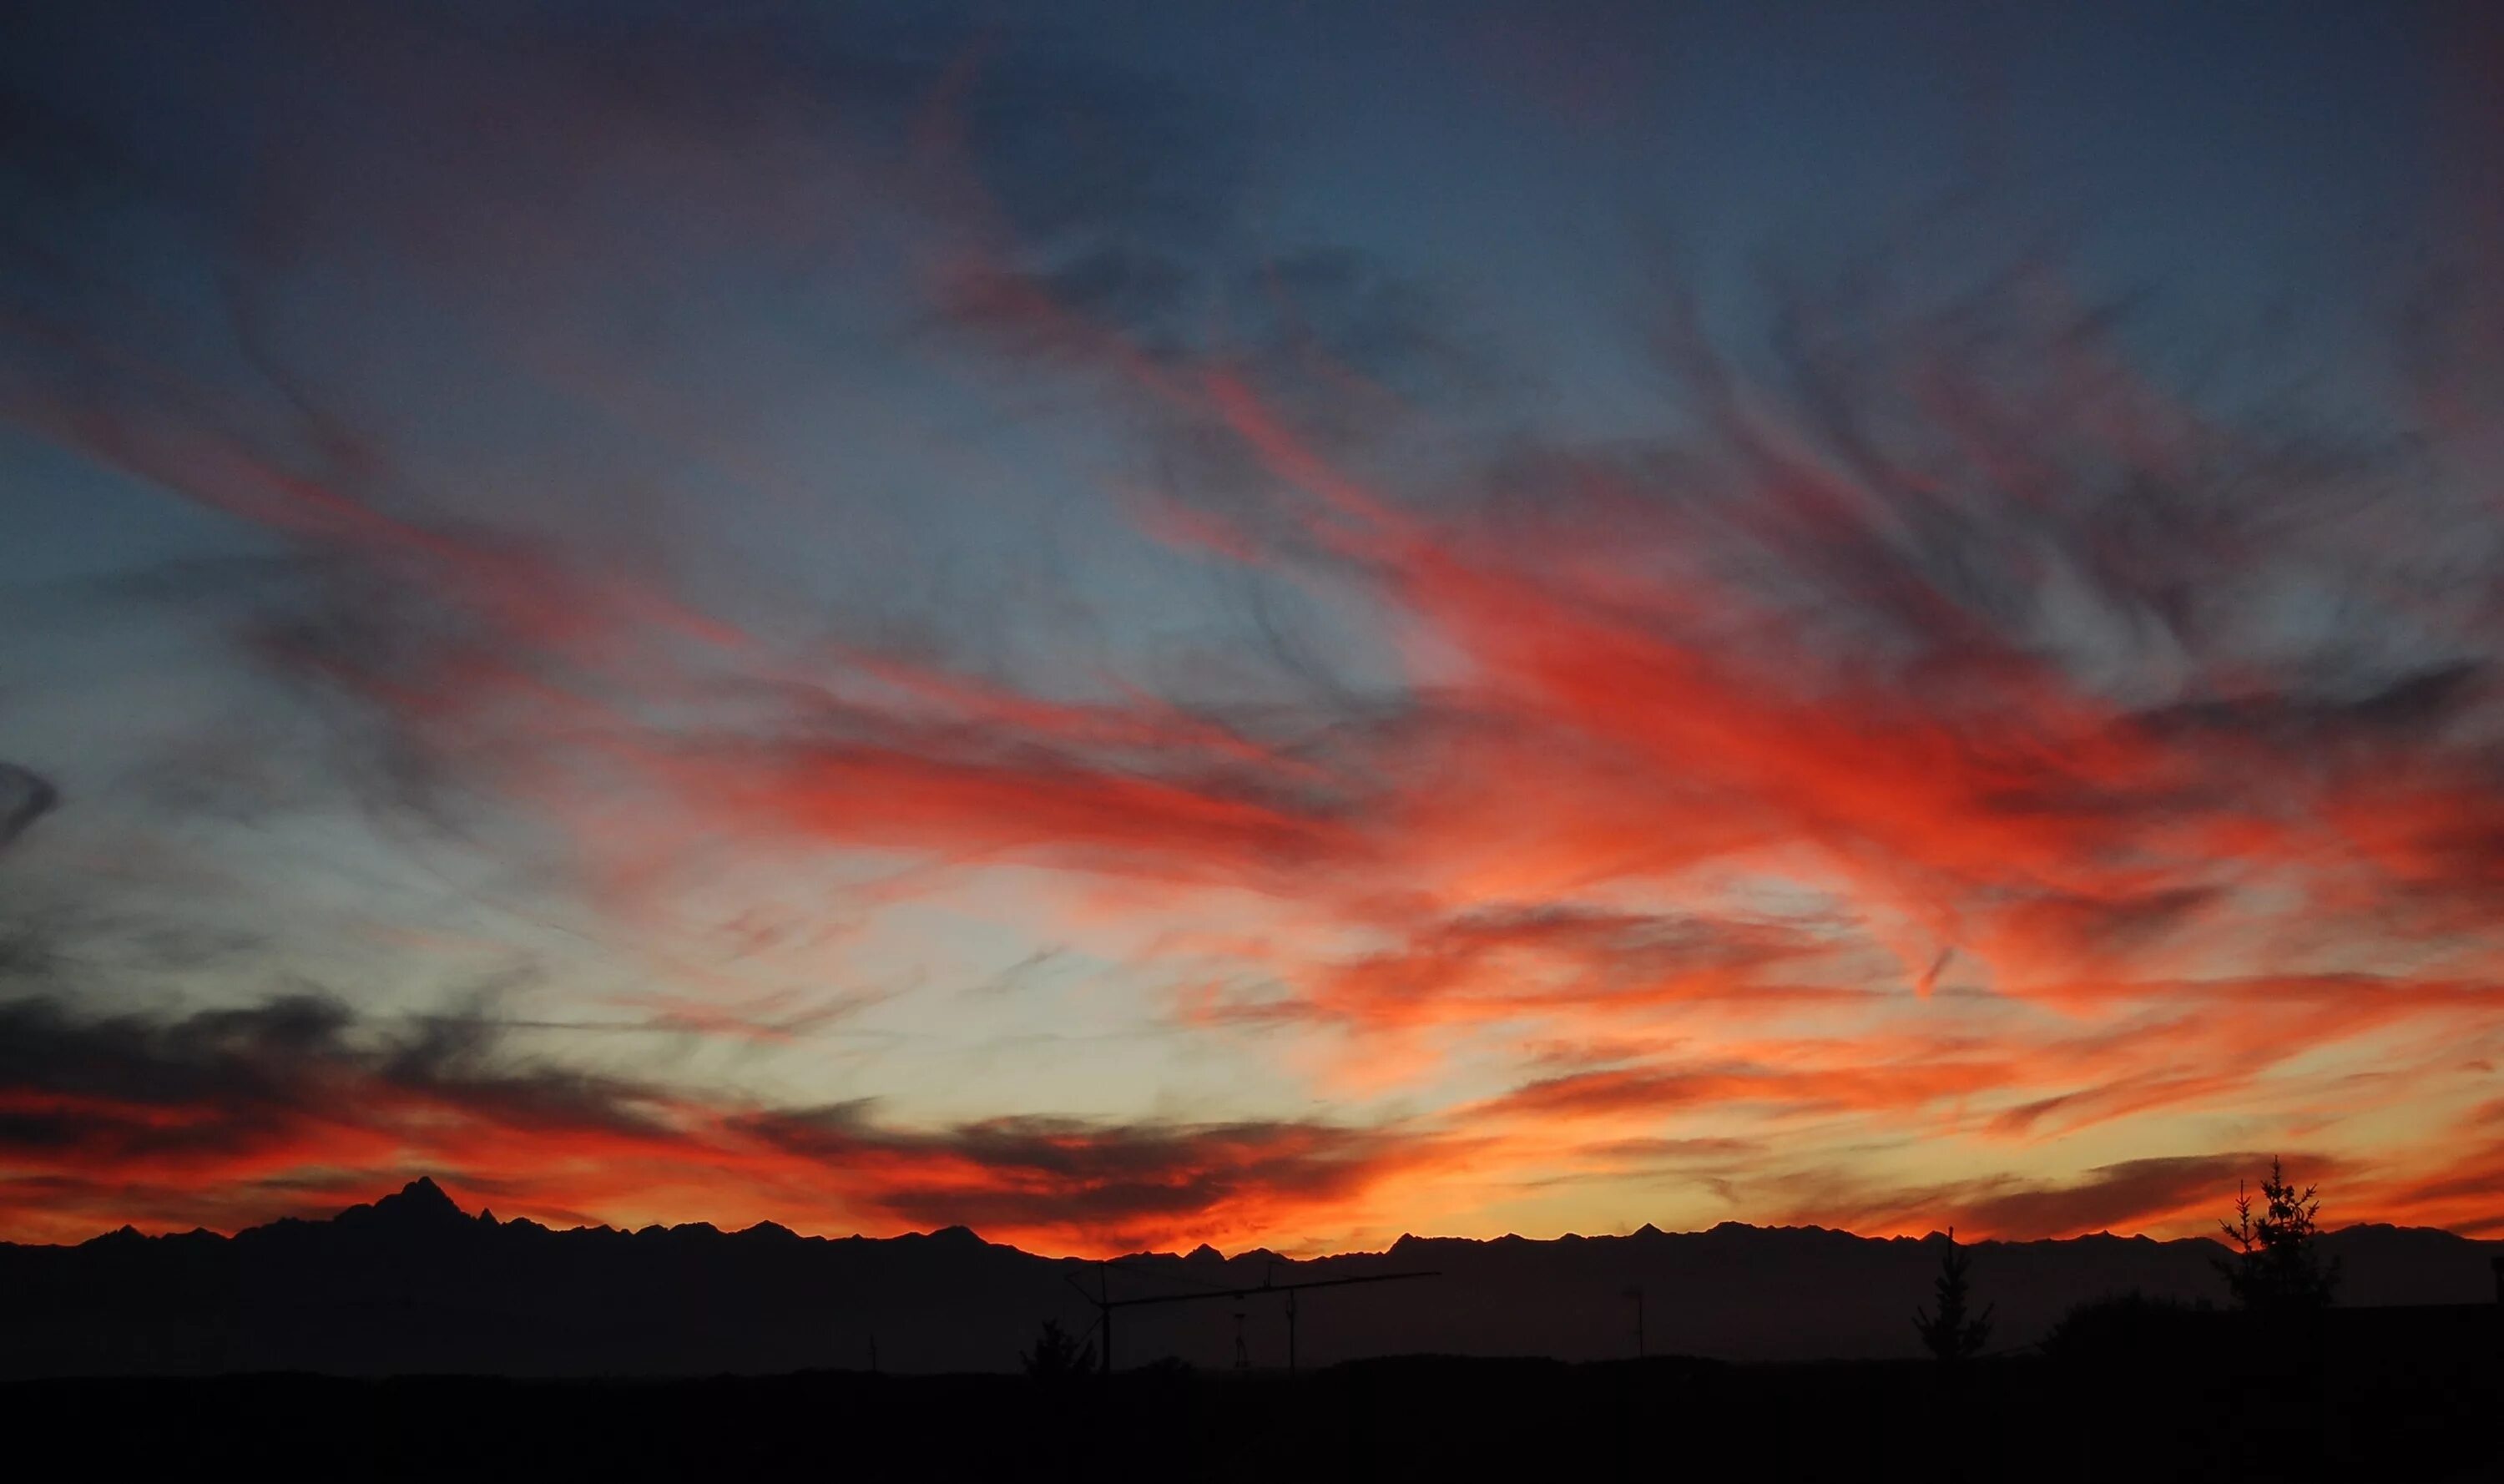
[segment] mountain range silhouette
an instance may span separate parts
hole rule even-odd
[[[1527,1240],[1403,1237],[1387,1251],[1292,1261],[1266,1251],[1139,1255],[1110,1263],[1028,1254],[957,1227],[889,1238],[804,1237],[771,1222],[729,1233],[708,1225],[564,1229],[466,1212],[430,1177],[323,1222],[288,1219],[225,1236],[203,1230],[149,1237],[128,1226],[76,1246],[0,1246],[0,1376],[298,1370],[344,1374],[664,1375],[881,1368],[900,1372],[1010,1371],[1045,1318],[1081,1332],[1096,1320],[1089,1296],[1136,1297],[1428,1269],[1435,1280],[1338,1288],[1301,1296],[1299,1360],[1307,1366],[1387,1354],[1512,1355],[1584,1361],[1628,1356],[1637,1344],[1632,1293],[1643,1292],[1649,1350],[1735,1361],[1899,1358],[1918,1353],[1910,1312],[1928,1294],[1944,1238],[1867,1238],[1833,1229],[1722,1225],[1706,1231]],[[1997,1346],[2026,1346],[2078,1301],[2119,1292],[2223,1301],[2214,1241],[2096,1235],[2060,1240],[1970,1243],[1976,1298],[1998,1305]],[[2488,1302],[2501,1244],[2431,1229],[2363,1225],[2328,1234],[2322,1247],[2342,1261],[2346,1306]],[[1252,1364],[1285,1363],[1284,1295],[1256,1294],[1121,1310],[1115,1362],[1125,1368],[1170,1357],[1206,1368],[1234,1364],[1238,1328]]]

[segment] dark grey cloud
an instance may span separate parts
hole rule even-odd
[[[2250,1153],[2143,1158],[2094,1168],[2070,1184],[2019,1189],[1964,1202],[1962,1219],[2005,1239],[2055,1238],[2095,1231],[2141,1229],[2189,1206],[2210,1206],[2222,1213],[2231,1205],[2236,1186],[2267,1171],[2268,1156]],[[2336,1165],[2319,1155],[2296,1156],[2294,1162],[2312,1175],[2336,1171]]]
[[[711,1102],[650,1084],[532,1060],[511,1050],[512,1023],[485,1015],[362,1018],[331,997],[306,993],[191,1013],[88,1014],[52,995],[0,1000],[0,1151],[17,1172],[0,1186],[0,1221],[20,1201],[70,1209],[122,1205],[167,1215],[208,1213],[238,1223],[298,1209],[304,1191],[353,1189],[418,1163],[464,1187],[515,1196],[542,1209],[580,1209],[577,1160],[667,1159],[691,1168],[780,1158],[783,1175],[822,1180],[823,1209],[926,1226],[960,1225],[1123,1239],[1249,1204],[1330,1203],[1414,1162],[1445,1154],[1449,1140],[1392,1129],[1292,1121],[1188,1123],[1010,1118],[916,1130],[882,1122],[870,1101],[782,1109]]]
[[[42,816],[58,807],[61,798],[57,788],[43,777],[21,766],[0,761],[0,849],[6,849]]]
[[[872,1122],[870,1105],[856,1102],[746,1119],[740,1127],[785,1152],[846,1171],[875,1170],[869,1185],[875,1204],[908,1224],[1030,1228],[1051,1225],[1119,1234],[1238,1206],[1343,1199],[1397,1169],[1436,1153],[1436,1143],[1386,1130],[1290,1121],[1209,1123],[1107,1123],[1045,1118],[1014,1118],[977,1122],[922,1134],[885,1128]],[[916,1177],[918,1164],[932,1166],[932,1177]]]
[[[298,1147],[304,1163],[324,1163],[326,1140],[355,1147],[354,1131],[383,1127],[431,1106],[550,1137],[580,1130],[650,1131],[649,1091],[620,1081],[514,1059],[484,1030],[439,1019],[369,1024],[333,997],[299,992],[242,1006],[172,1015],[83,1015],[57,997],[34,996],[0,1002],[0,1081],[12,1110],[0,1119],[0,1149],[91,1165],[99,1174],[130,1162],[194,1160],[215,1169],[267,1151]]]
[[[2002,1175],[1920,1188],[1876,1189],[1848,1169],[1812,1170],[1787,1175],[1771,1183],[1802,1217],[1862,1229],[1951,1225],[2002,1240],[2055,1239],[2101,1231],[2132,1232],[2178,1220],[2186,1210],[2230,1215],[2239,1186],[2255,1182],[2270,1171],[2271,1155],[2251,1152],[2219,1153],[2140,1158],[2092,1168],[2069,1180],[2048,1181]],[[2337,1158],[2316,1153],[2289,1153],[2284,1163],[2307,1181],[2339,1178],[2351,1168]]]

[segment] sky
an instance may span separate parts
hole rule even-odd
[[[0,19],[0,1238],[52,1242],[323,1213],[423,1173],[504,1217],[890,1233],[957,1224],[1041,1252],[1372,1250],[1404,1233],[1544,1236],[1745,1222],[2010,1237],[2208,1231],[2273,1155],[2323,1191],[2323,1218],[2504,1230],[2504,33],[2481,6],[1294,5],[97,4]]]

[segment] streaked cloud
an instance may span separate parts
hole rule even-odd
[[[171,11],[46,23],[5,84],[13,129],[0,250],[0,410],[32,479],[168,524],[97,538],[148,576],[31,582],[0,703],[0,937],[13,956],[2,1218],[48,1236],[129,1213],[227,1224],[425,1169],[515,1211],[877,1227],[946,1225],[1071,1251],[1756,1218],[2033,1236],[2111,1225],[2189,1231],[2264,1150],[2302,1153],[2348,1192],[2340,1214],[2493,1228],[2491,1072],[2504,1048],[2504,706],[2492,293],[2476,274],[2413,276],[2247,343],[2196,290],[2124,282],[2092,233],[2033,229],[2017,193],[1958,196],[1736,282],[1601,216],[1518,243],[1518,211],[1467,217],[1486,270],[1369,150],[1316,146],[1266,90],[1049,25],[850,24],[768,7],[682,35],[640,16],[258,12],[210,38]],[[1459,204],[1477,171],[1391,142]],[[464,1010],[464,984],[526,983],[508,1015]],[[1561,185],[1489,158],[1525,201]],[[1421,63],[1421,102],[1468,94]]]

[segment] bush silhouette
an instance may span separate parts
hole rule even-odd
[[[2087,1299],[2069,1308],[2039,1343],[2041,1354],[2056,1362],[2095,1363],[2143,1360],[2160,1355],[2188,1353],[2193,1347],[2191,1331],[2201,1323],[2199,1316],[2213,1313],[2206,1301],[2196,1304],[2132,1290]]]
[[[2215,1264],[2227,1280],[2234,1305],[2246,1311],[2281,1313],[2328,1307],[2340,1275],[2337,1260],[2324,1261],[2318,1248],[2317,1186],[2297,1190],[2283,1174],[2281,1161],[2274,1156],[2270,1175],[2262,1182],[2263,1208],[2255,1214],[2248,1190],[2239,1185],[2235,1221],[2220,1222],[2222,1231],[2237,1251]]]
[[[1096,1367],[1096,1349],[1092,1340],[1083,1344],[1066,1332],[1056,1320],[1045,1320],[1033,1349],[1020,1356],[1022,1367],[1027,1376],[1048,1381],[1082,1375]]]
[[[1925,1347],[1942,1363],[1956,1363],[1978,1355],[1989,1338],[1995,1306],[1987,1306],[1982,1314],[1968,1319],[1969,1260],[1956,1242],[1952,1225],[1947,1232],[1947,1247],[1934,1287],[1937,1314],[1935,1318],[1917,1308],[1915,1320]]]

